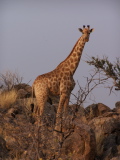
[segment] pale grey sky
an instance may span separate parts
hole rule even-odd
[[[85,25],[89,25],[96,30],[91,34],[90,41],[86,43],[80,63],[76,72],[74,76],[75,81],[79,80],[79,82],[83,87],[85,84],[85,77],[89,76],[90,71],[92,68],[84,61],[87,59],[87,55],[90,56],[98,56],[102,58],[103,54],[104,55],[108,56],[110,61],[113,62],[115,61],[116,57],[120,57],[120,0],[54,0],[0,0],[0,72],[2,73],[9,69],[14,72],[16,69],[24,78],[23,82],[27,82],[31,79],[31,84],[36,77],[41,74],[48,72],[52,70],[62,61],[66,58],[71,51],[81,34],[77,29]],[[104,88],[97,88],[93,93],[95,97],[95,104],[100,102],[105,104],[112,108],[113,108],[116,101],[120,100],[120,94],[116,93],[109,96],[109,90]],[[93,102],[88,99],[85,104],[86,107]],[[78,92],[78,86],[77,84],[73,92],[74,93]]]

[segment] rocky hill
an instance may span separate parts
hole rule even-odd
[[[30,98],[24,99],[17,99],[15,103],[9,106],[0,106],[0,159],[3,160],[65,160],[120,160],[120,102],[117,102],[115,108],[111,109],[103,104],[93,104],[85,108],[75,105],[71,105],[68,107],[67,116],[63,117],[62,124],[62,132],[57,134],[62,137],[61,141],[60,139],[52,133],[57,132],[54,131],[56,112],[58,104],[52,104],[47,103],[45,110],[43,121],[44,123],[40,126],[36,119],[34,112],[32,112],[30,105]],[[35,104],[35,98],[34,101]]]

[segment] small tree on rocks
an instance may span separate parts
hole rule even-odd
[[[117,89],[117,91],[120,90],[120,58],[116,58],[116,62],[112,63],[108,60],[108,57],[104,57],[101,59],[97,57],[98,58],[92,57],[86,62],[90,65],[96,66],[95,67],[101,75],[103,75],[108,80],[111,78],[113,81],[113,85],[109,87],[110,89],[110,94],[114,86],[116,91]]]

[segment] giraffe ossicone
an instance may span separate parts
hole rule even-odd
[[[56,119],[56,123],[58,122],[66,111],[68,105],[71,92],[74,89],[75,83],[73,76],[79,64],[83,49],[85,45],[85,43],[89,41],[89,37],[91,32],[93,32],[93,29],[90,29],[90,28],[89,24],[87,27],[83,26],[83,29],[79,28],[79,30],[82,34],[82,35],[78,40],[73,48],[71,52],[66,59],[59,64],[54,70],[45,74],[38,76],[35,80],[33,84],[33,87],[37,101],[38,109],[38,115],[42,116],[43,114],[45,105],[49,95],[60,95],[60,99],[57,111]],[[60,130],[60,125],[58,128],[56,124],[56,128],[56,129]]]

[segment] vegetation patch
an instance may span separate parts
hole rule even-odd
[[[3,107],[1,108],[5,107],[9,107],[15,103],[17,98],[17,92],[14,90],[10,90],[12,91],[7,91],[2,93],[0,96],[0,107]]]

